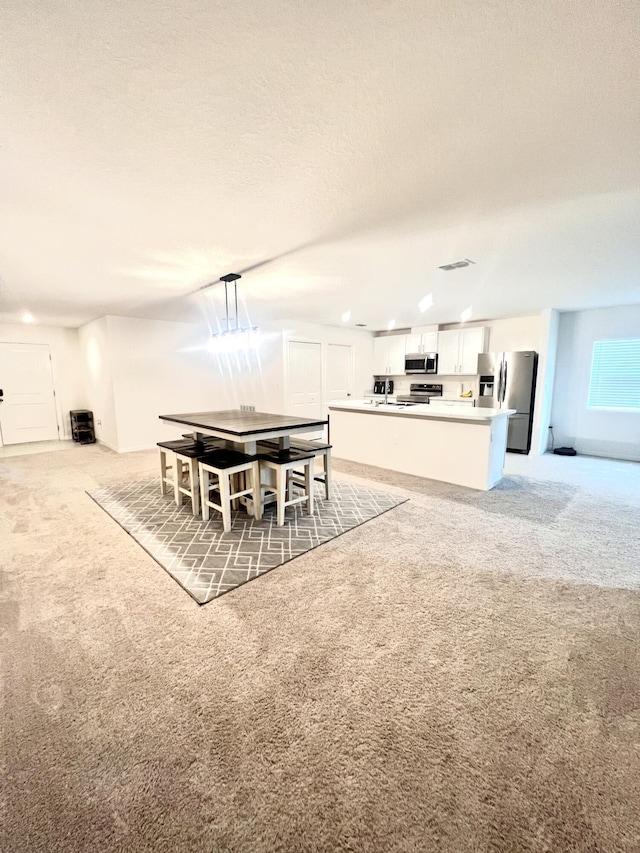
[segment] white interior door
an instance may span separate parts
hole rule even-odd
[[[289,340],[287,347],[287,413],[307,418],[321,418],[323,413],[322,398],[322,351],[320,342]]]
[[[58,439],[58,427],[49,347],[45,344],[0,343],[0,388],[3,392],[3,401],[0,405],[0,426],[3,444],[14,444]]]
[[[324,411],[325,417],[329,415],[328,404],[335,400],[344,400],[351,396],[353,371],[353,352],[352,345],[328,344],[326,354],[326,394]],[[330,436],[329,430],[325,430],[324,438],[329,442]]]
[[[328,344],[327,349],[326,380],[326,403],[337,400],[345,400],[351,394],[352,382],[352,345]]]

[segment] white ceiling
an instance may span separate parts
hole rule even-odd
[[[456,321],[469,305],[476,319],[640,302],[640,4],[635,0],[543,0],[515,3],[510,0],[356,0],[324,3],[287,0],[3,0],[0,44],[0,322],[17,322],[27,309],[42,323],[75,326],[106,313],[179,320],[219,311],[220,287],[208,291],[210,298],[187,294],[226,273],[281,257],[243,276],[238,288],[255,321],[285,317],[339,325],[344,310],[370,329]],[[445,274],[438,265],[470,257],[476,264]],[[421,315],[416,303],[431,292],[434,306]]]

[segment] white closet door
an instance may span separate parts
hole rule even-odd
[[[3,392],[3,401],[0,405],[0,426],[3,444],[15,444],[58,439],[58,428],[49,347],[45,344],[0,343],[0,388]]]

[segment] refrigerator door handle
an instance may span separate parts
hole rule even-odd
[[[496,401],[498,404],[498,408],[501,400],[502,388],[503,364],[501,361],[498,376],[498,386],[496,396]]]
[[[503,364],[503,373],[502,392],[502,396],[501,401],[504,402],[506,395],[507,374],[507,370],[508,366],[506,361]]]

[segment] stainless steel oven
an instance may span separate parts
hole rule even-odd
[[[438,353],[427,353],[405,354],[405,374],[436,374],[438,363]]]
[[[425,404],[430,403],[432,397],[441,397],[443,390],[442,384],[422,383],[411,383],[410,388],[410,394],[406,395],[398,395],[396,400],[400,403],[412,403],[414,404],[421,403]]]

